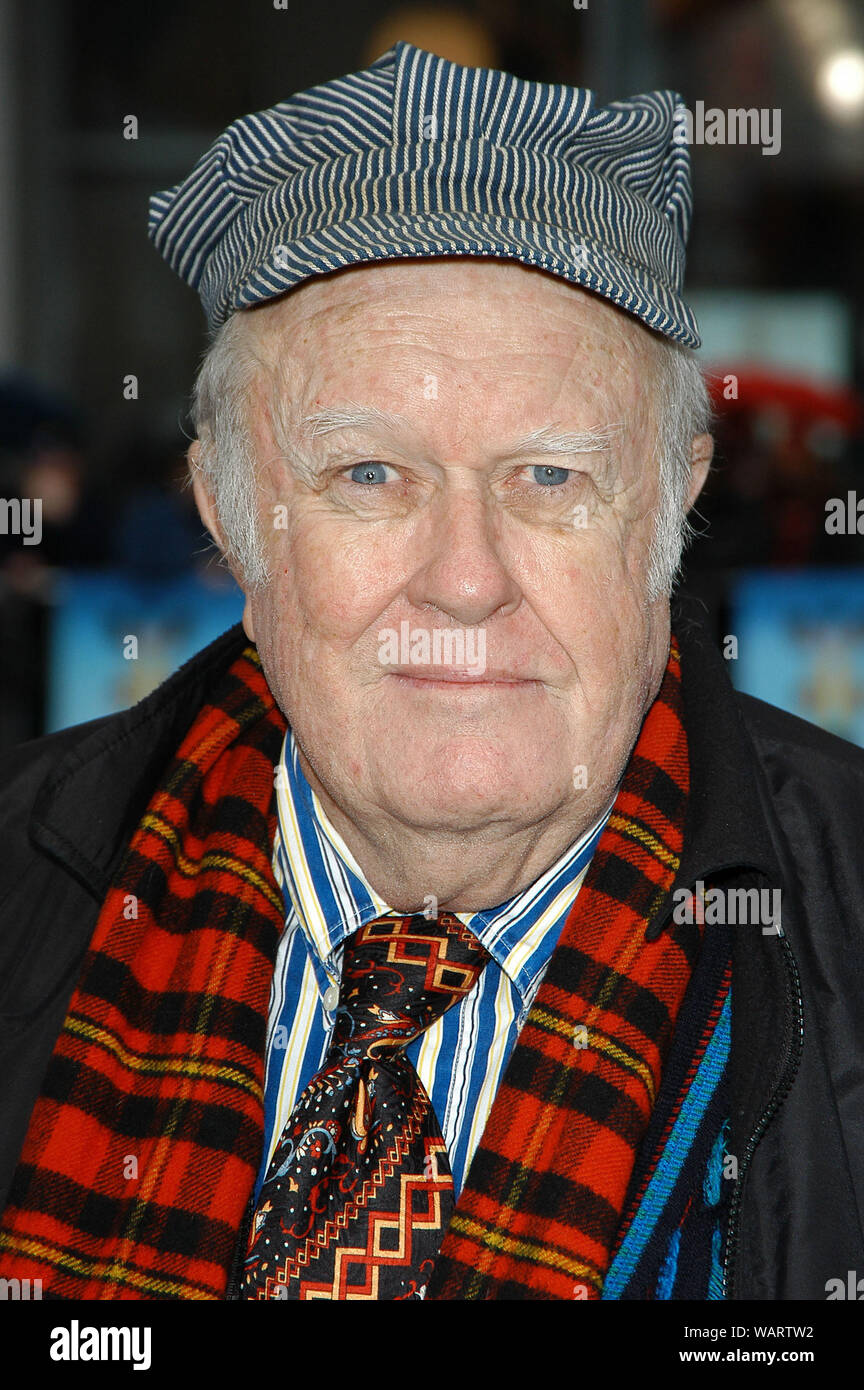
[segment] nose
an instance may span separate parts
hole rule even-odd
[[[502,555],[500,538],[496,533],[495,503],[472,486],[447,488],[423,532],[421,559],[406,590],[410,602],[417,608],[432,605],[461,625],[475,626],[489,620],[493,615],[506,616],[515,611],[521,600],[521,590]]]

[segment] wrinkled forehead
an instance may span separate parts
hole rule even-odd
[[[500,414],[520,418],[522,410],[585,407],[599,425],[605,412],[641,425],[653,382],[661,341],[638,321],[607,301],[546,272],[506,260],[453,257],[356,266],[309,281],[279,299],[238,316],[269,376],[282,410],[339,405],[346,397],[390,409],[418,390],[420,403],[440,401],[442,391],[462,410],[475,410],[480,399]]]

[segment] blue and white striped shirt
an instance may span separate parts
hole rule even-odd
[[[360,925],[392,911],[371,886],[331,822],[301,769],[291,729],[287,730],[276,779],[278,823],[272,866],[285,898],[286,924],[279,946],[270,997],[265,1088],[265,1141],[256,1199],[280,1135],[301,1092],[323,1064],[335,1018],[344,942]],[[433,1104],[447,1148],[457,1196],[483,1131],[503,1072],[611,810],[611,803],[596,824],[535,882],[504,904],[482,912],[454,914],[475,933],[492,958],[471,992],[406,1049]]]

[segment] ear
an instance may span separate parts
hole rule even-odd
[[[709,433],[704,433],[694,437],[691,444],[691,477],[686,506],[688,512],[694,505],[704,486],[710,466],[714,450],[714,439]]]
[[[200,466],[200,457],[202,450],[201,440],[195,439],[187,452],[187,459],[192,480],[193,493],[200,518],[223,556],[226,550],[226,545],[220,526],[213,498],[206,486]]]
[[[242,615],[242,625],[246,635],[252,643],[256,642],[253,611],[251,602],[247,594]]]
[[[189,448],[187,456],[192,482],[193,493],[200,518],[223,556],[227,548],[213,498],[206,486],[200,466],[201,441],[196,439]],[[250,641],[255,642],[252,606],[241,576],[229,559],[228,564],[235,579],[244,592],[246,598],[242,620],[243,628]]]

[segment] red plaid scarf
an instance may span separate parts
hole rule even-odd
[[[272,874],[273,776],[285,728],[251,647],[230,669],[190,730],[145,813],[102,911],[30,1125],[0,1230],[0,1267],[5,1277],[39,1278],[49,1296],[64,1298],[221,1298],[261,1153],[263,1060],[268,994],[284,907]],[[634,1156],[648,1119],[696,944],[692,928],[676,927],[653,944],[644,935],[678,868],[688,784],[687,744],[680,717],[680,658],[674,643],[660,694],[646,718],[612,816],[512,1056],[445,1242],[427,1298],[597,1297],[618,1228]]]
[[[104,904],[30,1124],[0,1231],[0,1267],[4,1276],[41,1278],[45,1295],[62,1298],[216,1299],[223,1296],[240,1223],[257,1171],[263,1138],[263,1061],[269,989],[284,907],[269,864],[275,826],[272,811],[274,775],[285,727],[251,647],[232,667],[190,728],[131,841],[122,869]]]
[[[675,926],[650,942],[645,934],[673,883],[680,859],[689,782],[688,745],[681,718],[680,655],[674,640],[661,689],[644,722],[610,818],[508,1064],[429,1285],[427,1299],[598,1299],[618,1233],[638,1146],[646,1130],[659,1085],[662,1066],[699,944],[699,927]]]

